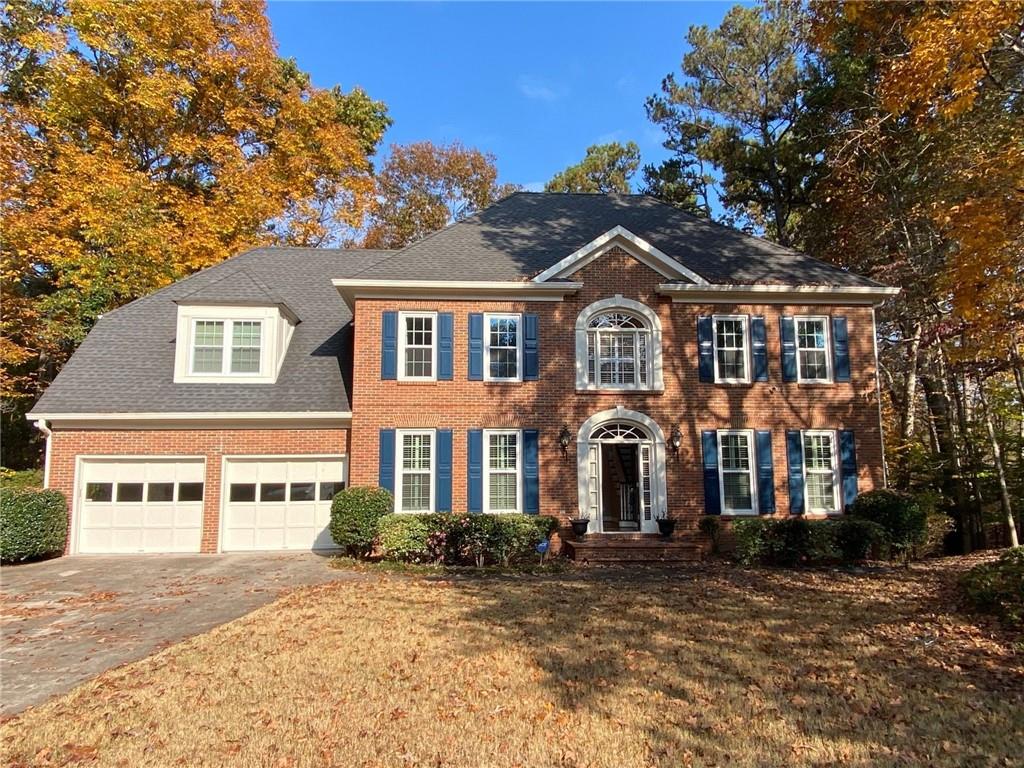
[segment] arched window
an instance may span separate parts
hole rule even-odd
[[[618,296],[591,304],[580,315],[577,321],[577,386],[583,389],[618,389],[663,390],[660,354],[661,350],[661,333],[658,318],[649,308],[638,302]]]

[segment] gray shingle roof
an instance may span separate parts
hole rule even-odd
[[[471,217],[408,246],[393,257],[374,263],[351,277],[366,279],[528,280],[619,224],[712,283],[721,284],[773,284],[847,286],[874,286],[879,284],[798,252],[691,215],[646,196],[539,193],[517,193]]]
[[[345,277],[391,255],[391,251],[267,248],[247,252],[113,311],[101,318],[32,410],[40,413],[195,412],[328,412],[349,410],[352,335],[351,314],[330,282],[332,277]],[[176,301],[216,300],[257,301],[261,295],[286,304],[300,317],[275,384],[173,383],[177,308]]]

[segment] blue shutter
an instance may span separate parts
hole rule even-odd
[[[395,380],[397,376],[397,337],[398,315],[397,311],[386,311],[382,313],[381,374],[381,380]]]
[[[379,429],[379,450],[378,485],[394,494],[395,490],[395,429]]]
[[[755,432],[757,463],[758,502],[759,514],[769,514],[775,511],[774,477],[771,432],[767,430],[759,430]]]
[[[753,380],[760,382],[768,381],[768,364],[766,344],[766,325],[764,316],[754,316],[751,320],[751,342],[753,365]]]
[[[539,514],[539,435],[538,430],[523,430],[522,434],[523,448],[523,484],[524,504],[523,511],[528,514]]]
[[[483,511],[483,431],[479,429],[472,429],[467,434],[467,510],[471,513],[479,513]]]
[[[850,430],[840,430],[839,434],[841,467],[842,494],[844,507],[852,503],[858,494],[858,479],[855,440],[854,432]]]
[[[468,379],[478,381],[483,380],[483,313],[470,313],[468,319],[469,341],[468,370]]]
[[[832,320],[833,361],[834,367],[834,378],[836,382],[849,382],[851,379],[847,322],[847,318],[843,316],[834,316]]]
[[[523,380],[537,380],[539,376],[539,323],[537,314],[527,314],[523,316],[524,332],[524,361]]]
[[[711,515],[721,514],[721,503],[718,466],[718,445],[717,432],[713,430],[703,430],[702,435],[703,467],[705,506],[705,513]]]
[[[780,320],[780,330],[782,353],[782,364],[783,382],[797,382],[797,357],[795,331],[795,322],[793,316],[783,316]]]
[[[435,490],[435,512],[450,512],[452,508],[452,429],[437,429],[436,435]]]
[[[697,320],[699,356],[699,381],[705,383],[714,383],[713,319],[709,316],[700,316]]]
[[[438,380],[445,380],[449,381],[453,379],[453,344],[454,328],[453,313],[441,312],[438,316]]]
[[[790,500],[790,513],[796,515],[804,514],[804,482],[802,436],[800,430],[786,430],[789,496]]]

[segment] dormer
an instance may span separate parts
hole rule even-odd
[[[292,335],[299,319],[283,300],[257,278],[243,269],[238,269],[223,277],[177,299],[177,322],[174,383],[274,383],[279,373]]]

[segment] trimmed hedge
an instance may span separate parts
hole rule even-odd
[[[343,488],[332,500],[330,530],[332,538],[337,545],[345,549],[350,556],[364,557],[371,553],[377,534],[378,520],[393,511],[393,498],[388,490],[377,487],[356,487]]]
[[[801,517],[784,518],[754,518],[737,520],[733,525],[736,542],[735,557],[744,564],[763,564],[789,567],[825,563],[864,561],[875,546],[885,543],[885,533],[881,527],[869,521],[846,518],[835,520],[807,520]]]
[[[512,563],[536,555],[535,546],[546,539],[557,529],[557,520],[551,517],[513,514],[495,515],[444,513],[426,514],[391,514],[380,518],[378,526],[378,544],[385,559],[417,563],[433,563],[449,565],[475,565],[496,564],[507,566]]]
[[[928,533],[927,513],[915,497],[906,493],[885,489],[879,489],[858,495],[848,509],[848,513],[851,517],[869,520],[881,526],[885,531],[893,553],[908,559],[916,548],[925,543]]]
[[[66,500],[62,493],[54,490],[35,490],[4,487],[0,492],[0,562],[18,562],[63,552],[65,545],[68,521]]]
[[[1004,552],[996,561],[976,566],[961,578],[961,586],[969,602],[978,610],[996,614],[1010,626],[1024,627],[1024,547],[1016,547]]]

